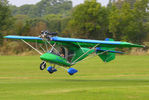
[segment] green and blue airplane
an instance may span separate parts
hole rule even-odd
[[[40,36],[36,37],[32,36],[16,36],[12,35],[4,36],[4,38],[11,39],[17,39],[21,40],[32,48],[36,51],[41,55],[40,58],[43,62],[40,65],[40,69],[43,70],[46,68],[46,64],[47,62],[53,65],[53,66],[48,67],[47,70],[51,74],[57,71],[56,66],[66,69],[69,74],[72,75],[78,72],[78,70],[70,67],[73,66],[73,65],[83,60],[88,56],[91,54],[93,54],[97,55],[105,62],[109,62],[115,59],[115,54],[118,53],[122,54],[124,52],[116,51],[115,48],[124,48],[129,47],[127,48],[134,47],[145,47],[142,45],[140,45],[127,42],[115,41],[113,39],[107,38],[103,41],[104,40],[93,40],[85,39],[67,38],[55,36],[58,34],[56,33],[49,33],[48,31],[44,31],[42,32],[41,32]],[[37,48],[38,44],[40,48],[40,50],[39,50],[27,42],[34,42],[36,45]],[[41,51],[42,49],[43,53]],[[44,48],[43,46],[44,44]]]

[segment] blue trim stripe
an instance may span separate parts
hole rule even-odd
[[[117,41],[109,41],[95,40],[83,39],[69,38],[56,37],[52,37],[53,42],[54,41],[58,41],[71,42],[76,42],[89,43],[103,44],[111,44],[118,45],[122,43],[123,42]]]
[[[124,54],[124,52],[118,51],[109,50],[105,50],[100,47],[98,47],[97,46],[96,51],[100,51],[105,52],[105,51],[113,53],[117,53]]]

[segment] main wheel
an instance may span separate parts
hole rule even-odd
[[[42,62],[40,65],[40,70],[44,70],[46,67],[46,62]]]
[[[68,74],[71,75],[73,75],[79,71],[73,68],[69,68],[68,70]]]
[[[51,66],[47,68],[47,71],[51,74],[57,71],[58,70],[54,67]]]

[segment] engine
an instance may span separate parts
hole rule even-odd
[[[43,31],[41,32],[39,37],[43,39],[50,40],[51,38],[52,37],[57,35],[59,34],[55,32]]]

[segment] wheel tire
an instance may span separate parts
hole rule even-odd
[[[51,74],[57,71],[58,70],[54,67],[50,66],[47,68],[47,71]]]
[[[54,72],[49,72],[51,74]]]
[[[75,74],[71,74],[69,72],[69,75],[71,75],[71,76]]]
[[[40,70],[44,70],[46,67],[46,62],[42,62],[40,65]]]

